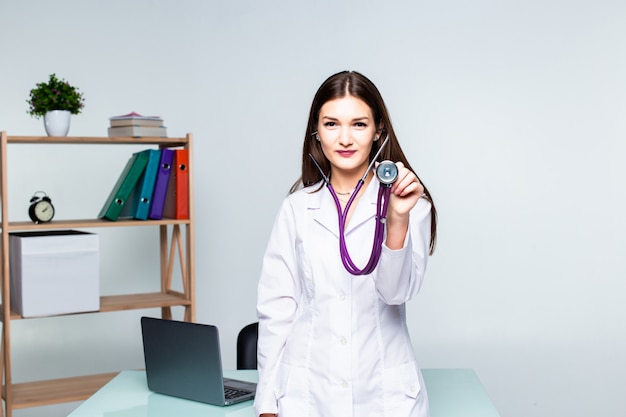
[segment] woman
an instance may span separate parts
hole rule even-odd
[[[397,140],[383,99],[372,82],[359,73],[346,71],[331,76],[318,89],[312,104],[304,140],[301,178],[294,185],[278,213],[265,255],[258,290],[259,339],[258,344],[259,381],[255,402],[256,413],[261,416],[300,417],[429,416],[428,400],[420,370],[416,363],[405,317],[405,303],[416,295],[422,283],[428,256],[434,249],[436,233],[436,212],[430,195],[410,166]],[[364,175],[371,161],[388,136],[378,161],[391,160],[398,166],[398,178],[392,187],[386,219],[386,235],[379,262],[371,274],[356,276],[348,272],[340,260],[338,210],[318,168],[317,162],[335,191],[342,210],[358,182]],[[378,183],[371,172],[366,178],[347,214],[345,233],[346,245],[353,263],[360,266],[368,262],[372,250]]]

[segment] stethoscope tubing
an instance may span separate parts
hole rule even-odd
[[[376,222],[371,254],[367,264],[361,269],[352,261],[346,244],[345,233],[345,229],[348,213],[353,201],[364,183],[361,179],[355,189],[343,210],[335,191],[329,183],[327,185],[334,200],[338,211],[340,250],[341,260],[346,270],[353,275],[367,275],[373,272],[378,264],[382,251],[382,247],[384,240],[386,217],[391,187],[380,184],[379,187],[375,220]]]
[[[363,185],[367,176],[374,165],[383,148],[389,139],[389,133],[386,137],[376,154],[373,158],[364,175],[359,181],[347,202],[343,211],[338,197],[329,180],[313,156],[309,155],[322,176],[329,191],[335,203],[337,209],[338,217],[340,252],[342,262],[346,270],[353,275],[367,275],[373,272],[377,266],[381,256],[385,235],[386,214],[388,207],[391,189],[391,184],[386,184],[380,183],[377,201],[376,216],[375,220],[376,222],[372,249],[370,257],[365,267],[361,269],[355,265],[351,258],[346,244],[345,231],[348,213],[351,206]]]

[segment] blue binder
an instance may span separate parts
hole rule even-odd
[[[131,199],[132,203],[132,209],[131,213],[134,218],[142,220],[147,220],[151,203],[161,155],[161,150],[148,149],[141,152],[148,156],[148,162],[141,178],[134,191],[134,194]]]

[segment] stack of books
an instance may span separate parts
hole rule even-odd
[[[134,112],[123,115],[110,117],[110,126],[108,129],[108,137],[167,137],[166,127],[163,124],[163,119],[157,116],[143,116]]]
[[[177,219],[187,219],[189,215],[189,173],[188,166],[189,160],[188,149],[170,148],[148,149],[132,154],[106,200],[98,216],[110,220],[115,221],[121,218],[133,218],[141,220],[153,219],[158,220],[163,217]]]

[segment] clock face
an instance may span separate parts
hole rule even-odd
[[[38,220],[42,222],[46,222],[51,220],[54,215],[54,208],[50,202],[46,201],[41,201],[35,204],[34,213]]]

